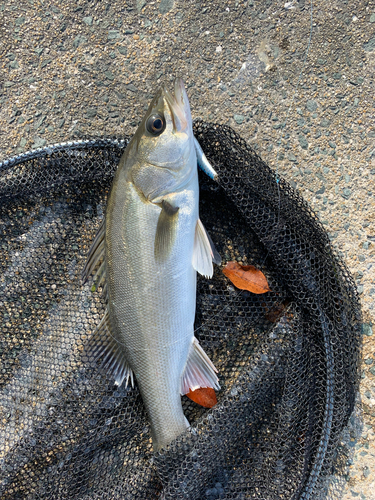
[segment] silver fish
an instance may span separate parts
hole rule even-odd
[[[108,200],[105,219],[91,247],[83,274],[84,279],[94,272],[98,265],[102,261],[94,276],[98,286],[104,284],[108,305],[104,316],[91,339],[92,355],[100,359],[118,384],[133,382],[135,376],[149,417],[154,451],[164,447],[186,430],[189,424],[183,413],[180,396],[200,387],[219,388],[216,369],[194,336],[194,323],[196,303],[196,271],[208,277],[213,275],[213,261],[220,264],[220,259],[199,218],[198,209],[199,193],[197,163],[212,177],[216,175],[193,135],[191,114],[187,95],[181,79],[176,79],[173,94],[163,86],[154,97],[144,118],[121,158]]]

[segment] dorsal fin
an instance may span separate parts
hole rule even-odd
[[[87,256],[87,260],[81,276],[83,282],[85,283],[90,275],[92,274],[98,263],[104,256],[105,223],[105,220],[103,219],[96,235],[91,246]]]
[[[104,315],[89,341],[86,352],[87,357],[95,361],[101,360],[101,367],[105,369],[115,380],[116,385],[120,386],[126,378],[126,387],[128,384],[130,379],[132,387],[134,387],[134,382],[133,373],[124,356],[123,349],[121,345],[115,339],[111,332],[108,308],[107,306]]]
[[[88,253],[86,263],[81,276],[82,282],[85,283],[88,279],[90,275],[93,275],[93,282],[96,290],[103,283],[103,295],[106,296],[106,278],[105,255],[105,220],[103,219]],[[97,267],[100,262],[99,268]]]

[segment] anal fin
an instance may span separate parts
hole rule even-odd
[[[220,386],[218,382],[217,370],[209,358],[200,345],[195,336],[191,345],[184,373],[182,378],[180,391],[183,396],[190,391],[194,391],[199,388],[205,388],[210,387],[219,390]]]
[[[115,380],[116,385],[120,386],[126,378],[126,387],[129,383],[129,379],[130,379],[132,387],[134,387],[134,382],[133,373],[125,358],[121,344],[119,344],[111,333],[108,309],[108,306],[103,317],[90,339],[87,350],[87,357],[95,361],[101,360],[101,367],[105,369]]]

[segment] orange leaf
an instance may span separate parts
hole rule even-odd
[[[211,408],[216,405],[217,401],[216,395],[214,389],[210,388],[199,388],[194,391],[190,391],[185,395],[193,401],[202,406],[206,408]]]
[[[256,294],[262,294],[271,291],[265,276],[262,272],[251,265],[244,266],[239,264],[238,262],[233,261],[228,263],[223,269],[223,272],[237,288],[249,291]]]

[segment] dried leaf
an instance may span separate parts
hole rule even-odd
[[[285,298],[284,302],[274,304],[272,308],[270,310],[265,304],[261,304],[265,307],[266,311],[266,312],[265,316],[267,320],[274,323],[278,321],[280,319],[288,305],[290,304],[290,300]]]
[[[202,406],[206,408],[211,408],[216,405],[217,401],[216,395],[214,389],[210,388],[199,388],[194,391],[190,391],[185,395],[193,401]]]
[[[271,291],[265,276],[262,272],[251,265],[244,266],[239,264],[238,262],[233,261],[228,263],[223,269],[223,272],[237,288],[249,291],[256,294],[262,294]]]

